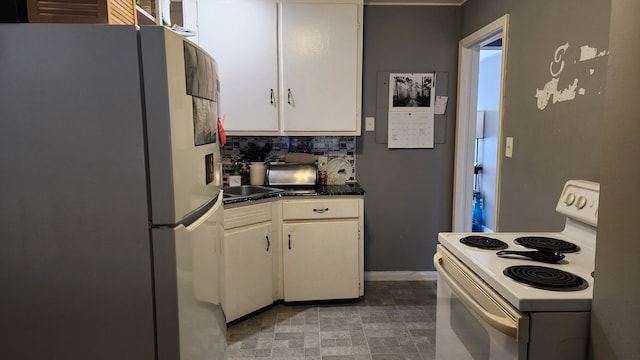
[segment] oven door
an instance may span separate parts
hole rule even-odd
[[[437,294],[436,349],[436,360],[452,359],[472,359],[476,360],[503,359],[527,359],[527,354],[529,319],[527,315],[519,312],[441,245],[438,245],[437,253],[434,257],[434,264],[438,271]]]

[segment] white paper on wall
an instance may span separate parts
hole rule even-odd
[[[443,115],[445,114],[448,100],[448,96],[436,96],[435,105],[435,115]]]
[[[389,112],[388,139],[388,148],[434,148],[434,120],[433,113],[421,112],[416,112],[412,113],[406,112]]]
[[[434,112],[435,90],[435,73],[391,73],[389,84],[388,144],[388,148],[434,148]]]

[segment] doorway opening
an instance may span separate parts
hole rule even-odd
[[[505,15],[460,41],[459,48],[459,76],[458,93],[459,99],[457,112],[453,212],[453,232],[489,231],[498,231],[498,218],[500,186],[500,170],[502,142],[502,100],[504,93],[504,78],[506,63],[509,15]],[[480,202],[483,206],[478,213]],[[482,223],[478,224],[480,218]]]

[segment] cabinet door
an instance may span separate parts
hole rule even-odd
[[[273,303],[272,268],[271,223],[263,223],[257,225],[240,228],[225,232],[224,241],[224,295],[223,308],[228,322]]]
[[[303,131],[322,131],[327,132],[356,131],[359,122],[358,67],[359,56],[358,31],[358,4],[343,4],[303,3],[287,2],[282,4],[281,12],[282,30],[282,98],[284,130],[288,132]]]
[[[218,62],[221,86],[220,100],[221,108],[221,116],[225,116],[225,130],[230,131],[279,131],[277,102],[278,98],[277,79],[277,6],[275,1],[267,0],[200,0],[198,4],[198,37],[199,45],[209,52]]]
[[[293,301],[341,299],[357,298],[359,294],[359,281],[358,224],[357,220],[346,220],[344,221],[321,221],[283,225],[284,301]]]

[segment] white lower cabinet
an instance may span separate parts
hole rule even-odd
[[[276,300],[282,299],[286,302],[343,299],[354,299],[364,295],[363,276],[363,221],[364,201],[361,195],[347,198],[324,197],[297,199],[285,198],[259,204],[243,205],[224,210],[224,239],[222,243],[223,265],[223,283],[222,306],[228,322],[270,305]]]
[[[359,294],[358,247],[358,220],[346,220],[344,221],[319,221],[304,223],[283,224],[283,233],[285,241],[283,245],[284,279],[284,301],[324,300],[357,298]]]
[[[271,219],[271,203],[238,208],[225,211],[225,231],[223,243],[223,277],[224,287],[222,305],[228,323],[229,322],[273,303],[273,256],[274,248]]]
[[[362,237],[363,199],[314,199],[310,200],[282,200],[282,238],[284,294],[284,301],[328,300],[333,299],[352,299],[362,295],[363,255]]]

